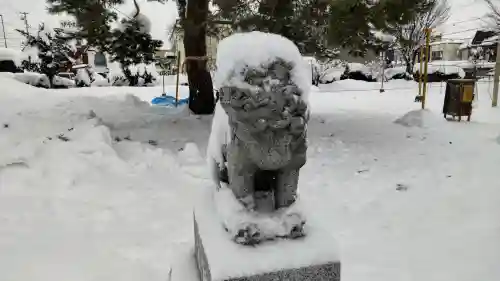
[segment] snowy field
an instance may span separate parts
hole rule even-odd
[[[145,88],[108,87],[49,90],[35,88],[0,76],[0,228],[0,281],[50,281],[55,280],[94,281],[166,281],[172,267],[172,280],[195,281],[196,277],[192,255],[193,240],[192,205],[194,196],[210,184],[203,160],[209,133],[211,118],[190,116],[184,109],[170,110],[149,105],[149,101],[161,93],[161,87]],[[312,118],[308,129],[310,144],[308,162],[301,172],[300,191],[304,202],[338,240],[341,248],[343,281],[415,281],[493,281],[500,280],[500,187],[498,180],[500,157],[500,109],[491,109],[491,84],[480,83],[471,123],[448,122],[441,115],[445,84],[431,84],[427,110],[419,112],[420,104],[413,102],[418,86],[414,82],[392,81],[385,84],[386,92],[380,95],[377,84],[354,81],[341,81],[313,89],[310,95]],[[188,90],[181,86],[182,98]]]

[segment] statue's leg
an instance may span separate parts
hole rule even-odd
[[[255,165],[248,159],[243,147],[239,145],[238,140],[236,140],[228,146],[228,175],[230,183],[229,185],[235,196],[247,209],[252,210],[255,208],[255,204],[253,195],[255,191],[254,186],[254,176],[257,169]]]
[[[275,193],[275,207],[281,211],[283,216],[282,221],[286,229],[287,237],[295,238],[303,236],[303,227],[305,223],[305,220],[300,212],[293,210],[287,208],[291,207],[295,203],[297,196],[297,191],[299,175],[299,169],[284,169],[279,172],[277,178],[277,183]]]
[[[280,171],[279,170],[277,177],[277,181],[275,193],[275,209],[285,208],[290,206],[294,203],[296,199],[298,182],[299,176],[299,169],[285,169]]]
[[[253,211],[255,207],[254,191],[254,175],[257,169],[257,168],[248,158],[243,146],[242,146],[236,138],[228,147],[228,166],[229,186],[237,200],[246,208],[247,212]],[[243,220],[233,227],[234,239],[237,243],[244,244],[256,244],[260,242],[260,230],[255,222]]]

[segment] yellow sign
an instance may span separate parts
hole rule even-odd
[[[463,85],[463,91],[462,98],[462,102],[468,102],[468,103],[472,102],[473,98],[474,89],[473,85]]]

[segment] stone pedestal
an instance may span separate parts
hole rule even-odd
[[[201,281],[304,281],[308,280],[321,281],[340,281],[340,264],[339,251],[335,240],[324,230],[318,225],[309,220],[306,226],[306,237],[296,240],[279,240],[264,242],[254,247],[239,245],[233,242],[228,234],[223,228],[215,210],[211,195],[205,195],[196,206],[194,213],[195,254]]]

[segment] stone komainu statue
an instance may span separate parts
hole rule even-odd
[[[219,104],[216,109],[225,111],[228,126],[225,140],[220,143],[222,156],[216,165],[218,172],[216,179],[227,186],[247,211],[256,215],[262,215],[257,208],[255,195],[257,191],[271,191],[273,202],[271,217],[284,227],[283,231],[272,233],[274,237],[264,236],[258,222],[250,220],[241,222],[232,232],[237,243],[244,244],[255,244],[263,240],[277,237],[296,238],[304,235],[303,228],[305,221],[301,214],[287,211],[296,202],[299,171],[306,162],[306,126],[309,116],[308,106],[302,95],[306,95],[293,80],[292,74],[294,67],[303,67],[281,58],[277,58],[258,67],[247,66],[233,70],[233,75],[244,83],[227,83],[219,88]],[[217,111],[213,122],[217,122],[217,115]],[[215,130],[213,125],[212,134],[216,134]]]

